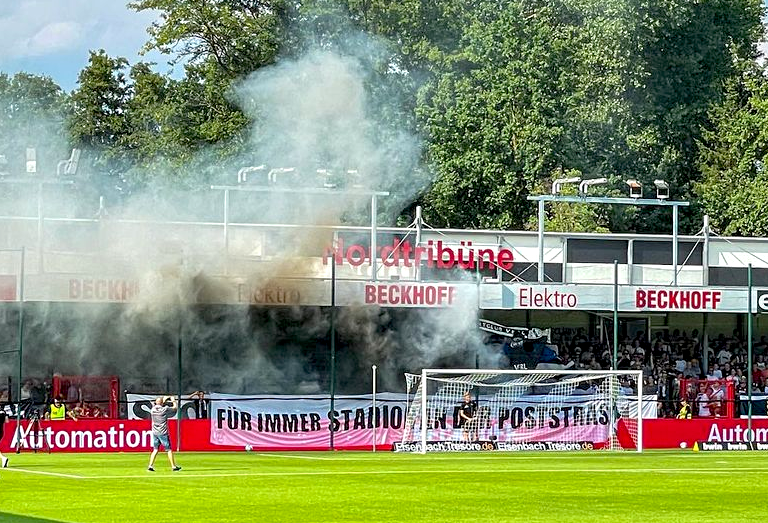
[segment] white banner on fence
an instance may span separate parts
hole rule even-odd
[[[128,408],[128,419],[132,420],[145,419],[150,419],[150,411],[158,395],[138,394],[127,393],[126,397]],[[208,405],[210,400],[207,396],[202,400],[183,398],[180,403],[181,414],[183,419],[196,419],[207,418]]]
[[[405,421],[406,394],[382,393],[377,395],[376,413],[373,409],[371,395],[339,396],[334,400],[334,413],[330,412],[330,398],[326,395],[298,396],[247,396],[212,393],[210,397],[211,443],[216,445],[239,446],[249,445],[253,448],[329,448],[331,427],[333,427],[335,444],[341,447],[370,446],[373,442],[373,429],[376,418],[376,445],[389,445],[400,439]]]

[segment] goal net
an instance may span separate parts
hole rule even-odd
[[[642,451],[642,371],[514,370],[448,370],[423,370],[420,375],[406,374],[409,401],[402,441],[394,450],[418,452],[449,450],[542,450],[629,449]]]

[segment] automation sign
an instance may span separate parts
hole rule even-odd
[[[642,286],[618,286],[618,310],[622,312],[726,312],[737,313],[746,311],[748,304],[746,289],[740,288],[649,287]],[[574,310],[614,310],[614,287],[610,285],[545,285],[505,284],[502,290],[501,303],[503,309]],[[768,291],[758,291],[758,296],[755,302],[759,310],[768,312]]]

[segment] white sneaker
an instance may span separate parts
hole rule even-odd
[[[8,468],[9,458],[5,457],[2,458],[2,464],[1,462],[2,468]]]

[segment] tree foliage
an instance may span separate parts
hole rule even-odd
[[[750,66],[741,77],[733,78],[728,82],[724,101],[713,108],[711,115],[713,125],[703,133],[698,164],[703,178],[696,188],[705,212],[710,215],[712,225],[723,234],[761,236],[768,236],[768,217],[765,212],[768,195],[768,80],[763,72]]]
[[[426,220],[434,226],[517,229],[529,225],[535,206],[525,198],[567,171],[611,180],[607,191],[623,192],[625,179],[636,178],[649,187],[659,177],[671,183],[673,199],[701,196],[704,208],[724,233],[755,234],[767,230],[755,212],[763,195],[765,86],[763,69],[756,65],[756,44],[762,36],[762,0],[343,0],[133,0],[131,8],[158,12],[145,48],[162,51],[184,71],[180,78],[158,73],[150,63],[129,64],[127,59],[93,51],[70,98],[48,78],[0,75],[0,99],[9,101],[0,117],[0,136],[10,145],[17,130],[38,120],[13,116],[15,107],[56,121],[69,116],[70,142],[90,149],[92,175],[120,194],[156,181],[198,185],[260,142],[259,107],[244,113],[232,94],[242,78],[285,59],[297,59],[309,50],[331,50],[358,60],[369,100],[378,100],[368,109],[381,137],[418,132],[423,140],[423,160],[412,176],[387,189],[412,195],[426,173],[432,180],[415,201],[390,200],[407,209],[423,204]],[[668,212],[653,209],[591,210],[569,206],[552,208],[549,225],[570,230],[659,231],[669,228]],[[697,227],[698,215],[689,213],[690,228]]]
[[[4,165],[0,165],[0,171],[16,174],[25,172],[26,148],[35,148],[37,153],[38,172],[45,173],[55,172],[57,161],[65,156],[68,146],[68,140],[60,131],[64,124],[67,112],[67,95],[51,78],[21,72],[11,76],[0,72],[0,154],[5,157]]]

